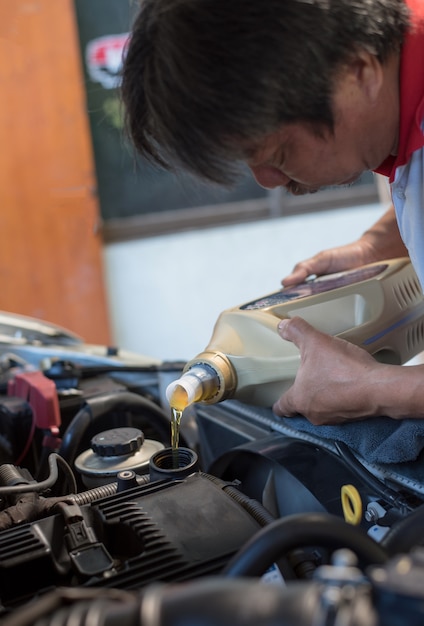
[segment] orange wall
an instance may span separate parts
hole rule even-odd
[[[64,326],[93,343],[109,343],[110,337],[102,265],[102,243],[98,233],[99,217],[95,177],[73,5],[72,0],[0,0],[0,310],[33,316]]]

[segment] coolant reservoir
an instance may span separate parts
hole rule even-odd
[[[151,457],[156,453],[164,449],[163,444],[157,441],[144,438],[144,434],[139,429],[130,427],[119,427],[97,433],[91,440],[91,447],[80,454],[75,461],[75,466],[79,473],[85,486],[90,489],[116,481],[120,471],[133,471],[137,474],[145,474],[149,472],[149,465]]]
[[[193,402],[215,403],[233,397],[249,404],[271,406],[292,384],[299,366],[300,355],[296,345],[279,337],[277,328],[281,319],[299,316],[321,331],[347,340],[365,349],[379,361],[392,364],[403,364],[424,349],[424,296],[416,274],[407,257],[371,264],[352,270],[320,277],[293,287],[285,288],[223,312],[216,322],[211,339],[205,350],[186,364],[181,378],[168,386],[167,397],[171,407],[180,411]]]

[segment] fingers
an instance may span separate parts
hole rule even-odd
[[[319,332],[315,329],[307,322],[303,318],[297,317],[292,317],[294,318],[281,320],[278,325],[278,334],[284,339],[293,343],[294,343],[301,351],[305,342],[311,334]]]
[[[290,399],[290,391],[289,391],[281,397],[275,402],[272,408],[274,414],[280,417],[293,417],[299,414],[291,404]]]
[[[283,278],[281,282],[284,287],[296,285],[303,283],[308,277],[315,273],[313,270],[313,265],[307,261],[303,261],[305,262],[298,263],[290,274]]]
[[[281,281],[284,286],[291,286],[305,281],[310,276],[315,275],[319,276],[341,271],[354,268],[369,262],[376,260],[369,247],[362,239],[353,243],[321,251],[312,257],[296,264],[292,272]]]
[[[297,317],[290,319],[280,320],[278,331],[283,340],[292,342],[300,351],[300,360],[299,367],[292,385],[273,405],[274,414],[281,417],[303,416],[315,425],[346,422],[378,414],[382,402],[374,400],[375,387],[373,380],[380,384],[382,379],[381,368],[386,366],[381,365],[364,349],[338,337],[332,336],[317,330],[302,318]]]
[[[309,277],[313,275],[322,275],[331,272],[331,251],[324,251],[306,260],[300,262],[296,264],[292,272],[282,280],[283,286],[289,286],[298,284],[304,282]]]
[[[313,327],[300,317],[293,317],[295,318],[281,320],[278,326],[279,335],[284,339],[293,343],[301,350],[305,342],[310,335],[317,332]],[[283,417],[292,417],[299,414],[292,401],[293,392],[289,389],[284,395],[279,398],[273,406],[273,412],[278,416]]]

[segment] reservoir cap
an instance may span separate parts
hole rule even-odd
[[[95,435],[91,441],[91,449],[98,455],[104,457],[119,456],[132,454],[140,450],[144,440],[144,434],[140,429],[129,427],[120,427],[101,432]]]

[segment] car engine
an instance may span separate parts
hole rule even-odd
[[[162,362],[112,347],[89,345],[75,335],[50,323],[0,312],[0,621],[6,626],[198,626],[308,625],[391,626],[423,624],[424,532],[424,485],[398,469],[371,466],[341,442],[322,442],[284,427],[271,411],[230,400],[214,405],[193,405],[184,412],[178,450],[170,448],[170,411],[165,398],[165,387],[182,372],[184,362]]]

